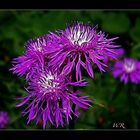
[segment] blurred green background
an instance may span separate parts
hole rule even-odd
[[[11,118],[10,122],[6,127],[6,129],[41,129],[41,121],[39,125],[35,125],[35,121],[26,126],[26,117],[22,117],[21,113],[25,106],[18,108],[14,107],[18,102],[14,99],[18,96],[24,95],[26,94],[24,89],[25,83],[24,78],[20,78],[8,71],[11,66],[11,62],[12,58],[16,57],[23,54],[24,50],[24,45],[27,40],[31,38],[37,37],[48,33],[48,31],[53,31],[65,28],[67,24],[73,21],[81,21],[85,23],[89,22],[93,25],[98,25],[98,30],[102,30],[108,33],[110,37],[114,37],[118,36],[119,38],[116,42],[124,48],[126,53],[123,57],[131,57],[139,59],[140,57],[140,11],[136,11],[132,10],[126,11],[93,10],[49,10],[32,10],[28,11],[16,10],[2,11],[1,9],[0,14],[0,110],[8,112]],[[79,89],[86,94],[90,95],[90,98],[95,100],[94,107],[86,111],[81,110],[81,117],[75,120],[75,129],[115,129],[123,127],[119,124],[123,122],[126,129],[140,129],[140,85],[131,85],[131,91],[128,95],[128,86],[126,86],[117,79],[114,79],[110,71],[102,74],[95,70],[95,77],[96,78],[92,79],[85,77],[91,84],[87,87]],[[114,127],[115,123],[119,126]],[[110,63],[111,67],[114,62],[113,62]]]

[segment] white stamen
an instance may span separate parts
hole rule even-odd
[[[63,112],[66,113],[67,112],[67,108],[63,108]]]
[[[45,44],[45,40],[43,39],[40,40],[38,37],[37,41],[36,41],[32,44],[34,49],[35,50],[41,52],[42,50],[42,46],[46,45]]]
[[[127,62],[125,63],[124,64],[124,68],[127,73],[132,73],[130,72],[134,71],[136,66],[135,67],[135,63],[131,62]]]
[[[56,79],[56,75],[54,75],[50,72],[46,75],[47,74],[42,74],[38,82],[39,85],[40,83],[40,86],[44,88],[49,92],[55,92],[57,88],[58,90],[59,87],[59,83],[58,83],[54,81],[52,81]],[[43,93],[45,94],[48,92]]]
[[[79,26],[77,30],[77,28],[75,28],[72,30],[71,31],[69,37],[68,35],[68,39],[73,43],[71,44],[80,46],[84,43],[86,43],[90,42],[91,38],[92,40],[93,34],[91,34],[90,29],[91,28],[86,27],[88,28],[82,27]]]

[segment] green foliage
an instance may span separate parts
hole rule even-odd
[[[139,43],[135,45],[134,46],[132,49],[131,57],[132,56],[134,58],[139,58],[140,56],[140,43]]]
[[[135,25],[130,31],[130,35],[131,37],[134,41],[139,43],[140,41],[140,20],[139,16],[136,20]]]
[[[27,121],[26,117],[22,117],[21,113],[25,106],[20,108],[15,107],[18,102],[14,99],[18,96],[22,96],[26,94],[24,87],[26,86],[24,78],[20,78],[8,71],[11,66],[11,62],[12,58],[16,57],[24,52],[24,44],[28,39],[37,37],[60,29],[64,29],[70,22],[76,21],[89,22],[94,25],[98,24],[98,28],[106,32],[112,36],[118,36],[121,38],[118,42],[118,44],[122,45],[126,52],[130,52],[130,56],[139,59],[140,57],[140,12],[115,11],[87,10],[64,10],[56,11],[58,10],[40,11],[35,10],[30,11],[0,11],[0,48],[1,46],[0,56],[0,110],[8,111],[11,118],[10,124],[6,128],[13,129],[43,129],[40,127],[35,125],[35,121],[27,125]],[[139,122],[140,113],[139,109],[140,105],[139,85],[133,85],[133,89],[131,92],[132,98],[131,96],[132,102],[131,113],[130,112],[130,105],[127,98],[128,95],[127,90],[128,87],[122,84],[118,79],[114,79],[111,74],[111,71],[104,73],[100,74],[95,70],[95,79],[88,78],[85,74],[85,79],[89,82],[89,86],[84,88],[79,88],[84,94],[89,95],[90,99],[94,100],[92,109],[91,107],[88,111],[81,110],[81,117],[75,120],[75,129],[92,129],[105,128],[112,129],[114,123],[119,122],[125,123],[126,128],[139,128],[140,120]],[[131,16],[136,16],[136,21],[131,20]],[[125,43],[129,40],[133,45]],[[131,115],[132,120],[129,119],[128,114],[132,114]],[[51,128],[50,124],[47,128]]]
[[[102,27],[105,31],[116,34],[126,33],[129,29],[130,27],[130,23],[129,19],[125,13],[115,12],[110,12],[105,14],[104,14],[102,23]]]

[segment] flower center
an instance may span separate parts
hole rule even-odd
[[[82,44],[89,43],[93,37],[94,33],[92,32],[91,31],[91,27],[89,26],[80,25],[76,25],[76,26],[70,28],[70,33],[68,37],[68,38],[72,43],[74,45],[82,46]]]
[[[124,64],[124,68],[127,73],[130,73],[135,70],[135,63],[133,62],[127,62]]]
[[[42,52],[41,51],[43,50],[43,46],[45,46],[45,42],[46,43],[44,39],[40,38],[39,38],[35,40],[32,44],[33,49],[36,51]]]
[[[40,78],[38,83],[39,83],[41,87],[45,89],[44,95],[45,94],[49,92],[54,92],[58,89],[60,84],[56,81],[55,81],[57,77],[55,76],[57,75],[53,75],[50,71],[47,75],[43,74],[42,75]]]

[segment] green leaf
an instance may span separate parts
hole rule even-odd
[[[140,56],[140,43],[136,44],[132,49],[131,53],[131,57],[135,58],[139,58]]]
[[[5,64],[5,62],[1,60],[0,61],[0,66],[4,66]]]
[[[108,32],[116,34],[124,33],[128,31],[130,26],[130,22],[128,17],[123,13],[117,13],[109,12],[111,13],[106,13],[104,16],[102,23],[102,29],[103,29]]]
[[[135,25],[130,31],[130,35],[132,39],[136,42],[140,42],[140,18],[137,18],[136,21]]]
[[[97,21],[99,21],[103,19],[104,18],[104,14],[105,14],[103,11],[99,10],[92,10],[88,11],[90,10],[87,11],[85,10],[90,17],[92,19],[94,23],[93,24]]]

